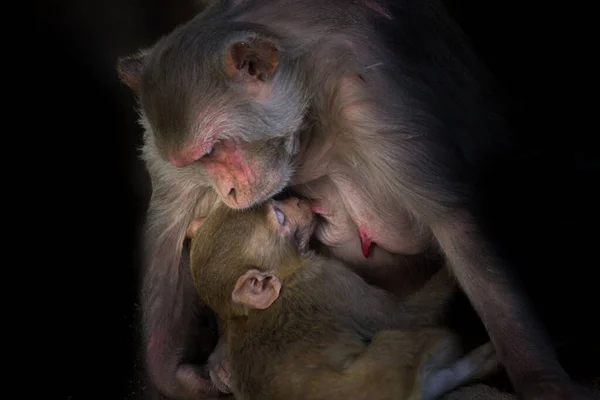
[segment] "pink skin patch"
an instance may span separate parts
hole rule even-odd
[[[312,213],[320,215],[325,215],[327,214],[326,210],[323,206],[321,202],[318,200],[312,200],[310,204]]]
[[[181,168],[193,163],[201,158],[211,150],[215,140],[208,140],[201,143],[189,145],[184,147],[184,149],[178,152],[172,151],[169,152],[169,162],[177,168]]]
[[[223,140],[217,151],[209,157],[204,158],[200,160],[204,165],[206,169],[213,177],[217,177],[216,182],[223,196],[227,195],[231,188],[242,189],[248,187],[255,182],[255,177],[253,171],[249,166],[241,148],[231,140]]]
[[[226,115],[219,113],[212,107],[208,107],[201,115],[197,123],[196,136],[204,139],[188,143],[179,151],[169,151],[169,162],[173,165],[178,168],[184,167],[197,161],[210,152],[214,145],[216,139],[226,125],[229,120]],[[206,116],[213,116],[208,118]]]
[[[361,242],[361,246],[362,252],[365,258],[369,258],[371,248],[373,243],[372,240],[371,236],[368,232],[368,228],[364,227],[360,227],[362,228],[359,228],[359,233]]]
[[[370,229],[365,226],[359,228],[359,233],[361,244],[361,249],[364,257],[367,258],[370,256],[371,246],[372,248],[373,243],[371,234],[369,233]],[[323,215],[327,215],[327,211],[319,200],[311,200],[311,210],[314,214]]]
[[[209,154],[215,144],[215,140],[212,137],[200,143],[192,144],[179,151],[171,151],[169,155],[169,162],[177,168],[181,168],[198,161],[204,165],[206,170],[212,177],[214,182],[223,198],[227,198],[232,188],[236,190],[236,201],[244,203],[251,194],[248,189],[255,183],[256,179],[253,171],[249,165],[242,149],[238,144],[231,140],[224,140],[220,141],[218,146],[213,153]]]

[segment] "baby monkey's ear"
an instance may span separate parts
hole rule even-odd
[[[240,277],[236,283],[235,287],[232,294],[232,299],[234,303],[248,307],[252,309],[266,309],[278,298],[281,288],[281,284],[278,278],[274,275],[269,273],[265,273],[255,269],[252,269]]]
[[[204,221],[205,218],[199,218],[191,221],[186,232],[186,237],[191,239],[193,237]]]

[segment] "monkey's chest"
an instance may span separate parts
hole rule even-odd
[[[370,196],[348,182],[334,183],[329,179],[314,185],[306,185],[295,189],[314,203],[313,211],[321,216],[315,235],[318,240],[331,249],[334,254],[346,262],[353,263],[369,260],[377,265],[388,264],[394,255],[411,255],[421,253],[429,246],[430,233],[414,223],[409,214],[393,197],[386,200],[370,201],[376,196]]]

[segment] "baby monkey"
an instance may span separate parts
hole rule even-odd
[[[308,202],[293,197],[282,201],[270,200],[260,207],[244,211],[233,210],[220,204],[206,218],[193,221],[188,231],[191,238],[191,266],[194,282],[202,299],[214,310],[223,324],[222,356],[228,372],[211,370],[211,377],[220,390],[232,392],[237,400],[362,400],[436,399],[450,390],[496,371],[498,363],[491,344],[487,343],[464,356],[457,338],[449,331],[435,327],[435,317],[449,300],[455,287],[446,271],[441,271],[418,293],[402,301],[385,291],[369,284],[339,261],[320,256],[309,250],[308,244],[316,223]]]

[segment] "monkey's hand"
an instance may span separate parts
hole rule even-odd
[[[230,386],[230,380],[229,359],[224,359],[219,363],[214,365],[210,368],[209,373],[211,379],[214,386],[221,392],[227,394],[232,393]]]
[[[209,379],[205,379],[202,375],[199,367],[191,364],[180,364],[177,368],[175,376],[178,384],[180,385],[185,393],[185,398],[192,398],[197,399],[212,398],[219,395],[219,390]]]
[[[208,359],[207,364],[207,368],[209,372],[209,375],[214,385],[220,392],[228,394],[232,392],[230,382],[230,365],[227,356],[227,349],[224,338],[221,337],[215,349]]]
[[[197,319],[183,321],[176,319],[171,320],[168,328],[155,328],[150,335],[146,350],[147,364],[147,370],[154,385],[166,397],[174,399],[211,399],[220,395],[219,391],[204,372],[204,363],[195,364],[185,361],[185,357],[189,359],[195,359],[196,355],[207,354],[214,348],[215,334],[214,329],[209,322],[200,318],[192,312],[188,317],[195,315]],[[186,331],[180,327],[193,326]],[[193,309],[193,302],[189,307]]]
[[[150,347],[149,352],[150,361],[149,365],[149,372],[156,387],[165,395],[171,398],[178,399],[206,399],[215,397],[219,395],[219,391],[211,381],[202,374],[202,366],[187,363],[183,363],[176,357],[172,357],[164,353]]]

